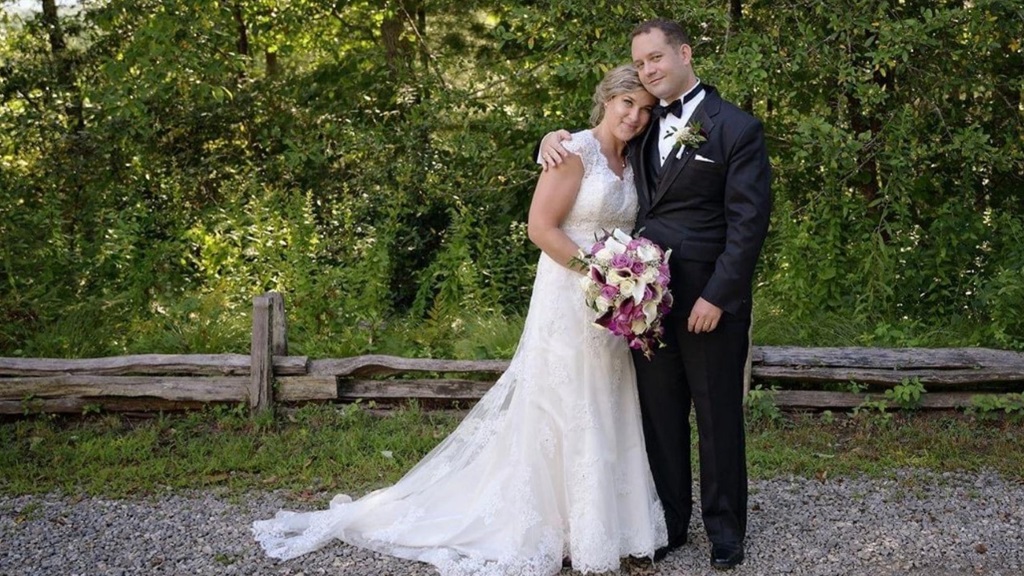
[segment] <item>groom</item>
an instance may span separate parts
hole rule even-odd
[[[714,87],[701,83],[693,72],[690,41],[678,23],[653,19],[637,26],[632,33],[632,58],[645,88],[659,100],[646,131],[631,142],[629,157],[635,175],[639,204],[637,228],[644,236],[673,251],[670,264],[675,305],[665,321],[664,346],[649,360],[634,351],[646,446],[655,483],[665,511],[669,537],[668,547],[656,551],[656,561],[685,543],[692,507],[692,482],[690,460],[690,405],[694,406],[699,438],[701,513],[711,544],[711,566],[726,570],[743,562],[747,512],[747,483],[743,410],[743,378],[751,314],[751,288],[755,265],[767,232],[771,205],[770,172],[762,125],[758,120],[722,98]],[[540,147],[545,168],[560,162],[567,153],[558,143],[569,135],[563,131],[547,135]]]

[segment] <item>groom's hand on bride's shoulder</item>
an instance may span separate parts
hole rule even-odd
[[[543,138],[539,146],[539,154],[536,162],[542,165],[544,171],[559,165],[570,154],[560,143],[566,140],[571,140],[571,133],[566,130],[558,130],[556,131],[547,133]]]

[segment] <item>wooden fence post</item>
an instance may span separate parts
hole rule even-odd
[[[288,356],[287,327],[283,295],[277,292],[270,292],[266,294],[270,299],[271,304],[272,330],[271,340],[272,346],[272,351],[274,356]]]
[[[251,349],[251,371],[249,389],[249,400],[250,408],[258,413],[272,408],[273,356],[273,309],[270,295],[266,294],[253,298],[253,319]]]
[[[752,371],[753,349],[752,337],[753,333],[753,316],[752,313],[748,329],[748,351],[744,369],[743,384],[743,397],[746,398],[750,390],[752,381]]]

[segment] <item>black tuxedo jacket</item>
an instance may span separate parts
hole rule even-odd
[[[734,316],[749,317],[752,280],[757,259],[767,233],[771,206],[770,170],[761,122],[722,98],[714,87],[705,84],[706,95],[687,123],[699,122],[707,140],[696,147],[687,147],[680,158],[675,158],[679,148],[674,149],[659,171],[652,163],[657,161],[659,121],[654,117],[645,131],[631,142],[628,154],[636,179],[639,207],[637,227],[641,234],[666,249],[671,248],[673,262],[690,261],[714,264],[700,296]],[[678,302],[691,307],[693,302]]]

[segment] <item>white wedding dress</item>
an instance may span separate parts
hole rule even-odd
[[[627,345],[592,323],[595,313],[585,305],[578,276],[541,254],[522,338],[508,369],[451,434],[395,484],[352,502],[347,496],[335,496],[328,510],[298,513],[281,511],[273,519],[253,523],[254,535],[269,556],[287,559],[318,549],[334,539],[399,557],[433,564],[442,575],[547,576],[560,572],[563,557],[570,556],[574,569],[584,572],[618,570],[621,556],[649,556],[668,541],[664,519],[649,469],[642,433],[634,371]],[[579,245],[589,247],[606,229],[632,230],[638,206],[630,168],[621,180],[609,168],[591,131],[577,132],[567,146],[584,160],[584,176],[575,204],[561,228]]]

